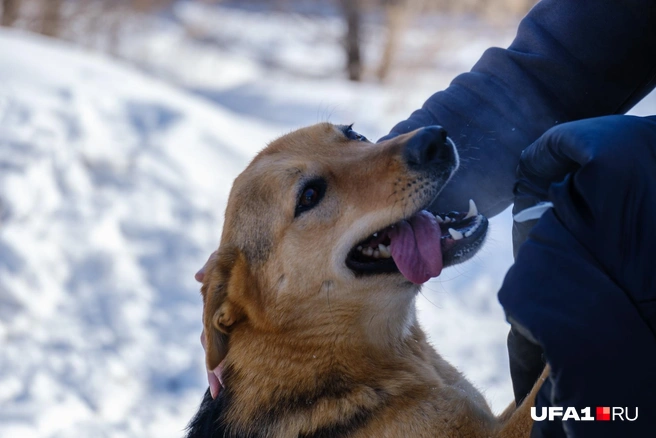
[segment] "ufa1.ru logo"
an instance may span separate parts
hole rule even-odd
[[[638,408],[618,407],[596,407],[595,416],[592,415],[592,408],[588,407],[581,409],[580,413],[573,407],[564,408],[562,407],[542,407],[539,416],[536,407],[531,407],[531,418],[535,421],[545,421],[543,420],[553,421],[558,417],[562,417],[563,421],[569,420],[576,421],[635,421],[638,417]]]

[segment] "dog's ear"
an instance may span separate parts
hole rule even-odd
[[[244,309],[238,304],[247,285],[248,271],[248,265],[242,253],[238,249],[231,248],[227,249],[220,249],[214,263],[208,265],[201,290],[204,300],[203,321],[206,340],[206,360],[207,368],[211,370],[217,367],[227,354],[229,334],[237,323],[244,319],[245,315]]]

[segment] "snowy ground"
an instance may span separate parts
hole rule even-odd
[[[458,72],[467,70],[486,46],[507,44],[513,33],[453,29],[447,36],[462,43],[439,48],[439,55],[408,81],[408,72],[400,72],[389,85],[347,83],[334,66],[341,55],[332,45],[317,46],[320,36],[339,34],[335,18],[310,25],[307,17],[264,16],[233,9],[218,8],[224,27],[207,26],[214,42],[241,35],[239,50],[192,43],[170,23],[141,38],[127,57],[155,73],[161,79],[139,72],[133,67],[56,42],[16,32],[0,31],[0,437],[178,437],[193,413],[206,386],[202,351],[199,345],[201,302],[193,274],[218,243],[226,198],[232,179],[267,141],[298,126],[319,121],[356,122],[357,130],[371,138],[379,137]],[[488,245],[473,261],[448,271],[425,286],[419,304],[422,321],[438,351],[470,377],[500,411],[512,398],[505,349],[507,327],[495,294],[511,261],[509,238],[510,219],[507,212],[494,219]],[[190,8],[177,11],[179,21],[198,20],[200,26],[212,19],[209,13]],[[415,56],[431,37],[416,31],[403,56]],[[656,112],[656,99],[650,98],[637,112]]]

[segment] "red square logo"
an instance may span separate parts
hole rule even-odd
[[[597,407],[596,410],[596,420],[599,421],[610,421],[610,417],[611,409],[610,407]]]

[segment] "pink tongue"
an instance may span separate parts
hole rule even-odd
[[[441,236],[440,228],[434,216],[425,211],[421,211],[410,218],[399,223],[391,230],[389,234],[391,241],[390,245],[392,257],[401,273],[409,280],[416,284],[421,284],[433,277],[438,276],[441,272],[443,265],[440,240]]]

